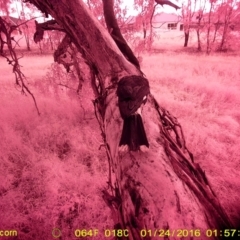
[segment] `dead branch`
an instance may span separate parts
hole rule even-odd
[[[50,20],[43,23],[38,23],[35,19],[36,32],[34,34],[34,42],[36,43],[40,42],[43,38],[44,32],[46,30],[55,30],[63,32],[65,32],[65,30],[61,27],[60,27],[56,21],[57,20]]]
[[[39,115],[41,115],[40,114],[35,97],[31,91],[30,91],[25,82],[26,78],[24,74],[22,73],[20,64],[19,63],[19,59],[22,57],[18,57],[15,50],[15,47],[13,47],[12,42],[13,38],[11,36],[12,32],[16,29],[16,26],[9,26],[5,20],[0,17],[0,34],[2,33],[5,37],[6,41],[4,42],[7,46],[9,51],[9,56],[5,53],[2,51],[0,54],[7,60],[8,64],[12,65],[13,69],[13,73],[15,74],[15,82],[21,89],[22,94],[26,94],[26,92],[31,95],[31,96],[33,100],[37,111]]]
[[[21,23],[17,25],[18,28],[23,25],[25,25],[29,22],[34,19],[37,19],[39,17],[34,17]]]
[[[155,0],[157,4],[159,4],[163,6],[163,5],[167,5],[172,7],[176,9],[176,10],[180,9],[180,7],[168,0]]]
[[[67,72],[70,72],[70,67],[73,66],[77,74],[77,75],[79,82],[77,90],[77,93],[79,93],[82,87],[83,79],[83,74],[79,66],[79,60],[77,56],[78,51],[76,49],[70,38],[69,38],[67,34],[66,34],[61,42],[58,46],[57,50],[54,53],[54,61],[58,63],[63,65]]]

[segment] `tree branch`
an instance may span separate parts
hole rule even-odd
[[[33,94],[26,85],[25,82],[25,77],[21,70],[20,64],[19,63],[19,59],[22,57],[17,57],[17,55],[13,46],[12,47],[12,42],[13,38],[11,36],[12,32],[16,29],[16,26],[7,26],[6,22],[0,17],[0,33],[4,34],[6,39],[6,42],[5,42],[7,46],[9,51],[10,57],[8,57],[2,50],[0,53],[7,61],[9,64],[13,66],[13,71],[15,75],[15,81],[17,85],[21,87],[21,90],[22,94],[26,94],[26,92],[31,95],[31,96],[33,100],[37,111],[39,115],[41,115],[40,114],[35,97]]]
[[[167,5],[172,7],[176,9],[176,10],[180,9],[180,7],[168,0],[155,0],[156,2],[157,3],[163,6],[163,5]]]
[[[128,61],[129,61],[133,64],[138,68],[140,69],[140,65],[137,58],[135,56],[131,49],[128,45],[126,41],[123,37],[122,35],[115,16],[114,11],[114,5],[113,7],[114,1],[112,0],[102,0],[103,2],[103,8],[105,20],[109,32],[115,42],[120,50],[124,55]]]
[[[35,43],[36,43],[40,42],[43,38],[44,32],[46,30],[55,30],[63,32],[65,32],[65,31],[62,27],[61,28],[55,20],[50,20],[43,23],[38,23],[35,19],[36,33],[35,31],[34,36],[33,38]]]

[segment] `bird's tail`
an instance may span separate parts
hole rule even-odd
[[[119,146],[126,145],[128,145],[130,151],[135,151],[140,150],[140,146],[144,146],[149,147],[149,145],[146,134],[143,124],[141,115],[139,114],[134,114],[124,119],[124,123],[123,127],[122,134]]]

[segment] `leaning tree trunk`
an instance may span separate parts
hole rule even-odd
[[[151,95],[143,111],[143,118],[150,145],[149,151],[145,153],[139,152],[129,152],[122,155],[117,151],[123,124],[118,107],[118,101],[116,93],[117,83],[123,76],[137,75],[141,76],[141,72],[125,58],[109,34],[92,15],[81,0],[31,0],[27,0],[44,12],[52,15],[60,26],[64,29],[71,40],[92,66],[98,78],[99,86],[95,89],[98,94],[95,104],[96,115],[99,121],[102,131],[110,167],[109,176],[109,190],[104,192],[104,198],[115,213],[116,224],[115,228],[129,230],[121,233],[127,236],[121,239],[151,239],[155,236],[164,236],[170,239],[181,237],[185,239],[192,239],[195,235],[199,239],[209,239],[205,234],[205,230],[210,228],[217,229],[232,227],[229,220],[208,183],[206,176],[199,166],[194,163],[191,153],[187,150],[181,128],[177,121],[166,110],[162,109]]]

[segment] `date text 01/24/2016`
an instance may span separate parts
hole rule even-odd
[[[156,237],[163,238],[167,236],[170,237],[180,237],[178,238],[187,237],[204,237],[202,236],[211,237],[221,237],[223,236],[227,238],[238,237],[240,237],[240,230],[236,229],[226,229],[222,230],[212,229],[208,229],[204,231],[199,229],[179,229],[175,230],[165,229],[157,229],[153,230],[147,229],[144,229],[140,230],[139,235],[144,238],[145,237]],[[103,234],[106,238],[111,237],[128,237],[129,235],[129,230],[127,229],[111,229],[113,230],[108,229],[101,231],[97,229],[76,229],[74,232],[75,237],[95,237],[99,234]]]

